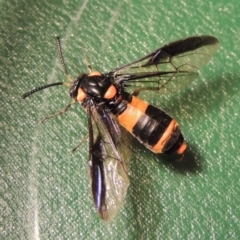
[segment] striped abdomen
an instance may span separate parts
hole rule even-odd
[[[185,150],[187,146],[184,142],[184,139],[182,135],[179,127],[176,121],[166,113],[163,111],[134,96],[132,96],[131,102],[128,103],[126,110],[119,115],[118,116],[119,123],[126,129],[135,137],[149,149],[155,153],[169,153],[176,152],[182,154]]]

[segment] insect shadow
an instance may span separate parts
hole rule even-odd
[[[169,155],[165,155],[157,156],[158,161],[161,161],[165,167],[166,166],[168,168],[181,174],[186,174],[188,173],[197,174],[203,171],[202,163],[201,159],[201,155],[194,146],[189,146],[187,150],[185,152],[183,156],[177,156],[174,154],[170,156]]]

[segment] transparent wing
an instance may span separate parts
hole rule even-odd
[[[168,44],[143,57],[138,60],[116,69],[113,73],[116,83],[120,83],[124,82],[125,86],[133,89],[144,88],[151,88],[159,90],[162,93],[175,91],[190,83],[194,79],[198,76],[197,70],[208,62],[219,47],[219,43],[218,39],[212,36],[195,36],[176,41]]]
[[[92,103],[90,103],[88,108],[89,138],[90,136],[89,149],[89,163],[91,183],[92,193],[96,210],[100,216],[105,221],[110,221],[114,218],[124,201],[129,184],[128,172],[130,159],[131,155],[128,146],[126,137],[120,128],[113,114],[102,105],[96,106]]]

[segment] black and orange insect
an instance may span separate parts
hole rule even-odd
[[[199,75],[197,72],[199,68],[208,62],[219,46],[219,42],[216,37],[204,36],[195,36],[180,40],[170,43],[139,59],[107,73],[101,73],[93,70],[89,64],[90,74],[80,74],[75,81],[69,76],[64,61],[59,37],[57,37],[57,48],[63,68],[68,80],[67,82],[58,82],[38,87],[24,94],[21,98],[25,98],[34,93],[43,89],[59,85],[65,85],[69,87],[69,92],[70,96],[73,100],[61,111],[42,120],[42,122],[66,112],[73,103],[78,102],[86,110],[89,130],[89,163],[92,193],[95,207],[101,218],[106,221],[112,220],[123,203],[129,183],[128,174],[128,166],[130,155],[126,136],[123,127],[149,149],[155,153],[163,153],[167,154],[176,152],[181,155],[187,147],[177,122],[170,116],[162,110],[142,100],[138,95],[142,92],[148,91],[161,93],[168,92],[170,93],[179,89],[188,84]]]

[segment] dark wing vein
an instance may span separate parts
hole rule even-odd
[[[198,76],[197,70],[208,62],[219,47],[219,40],[212,36],[194,36],[167,44],[151,53],[143,57],[138,60],[123,66],[119,68],[115,69],[114,76],[116,83],[124,83],[125,85],[136,89],[146,87],[157,87],[161,93],[169,92],[165,90],[171,89],[171,92],[175,91],[188,84]]]

